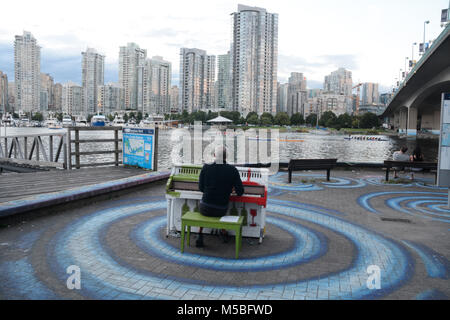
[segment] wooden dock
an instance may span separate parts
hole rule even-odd
[[[102,183],[140,175],[147,173],[149,172],[141,169],[110,166],[108,167],[86,168],[78,170],[54,170],[42,172],[22,173],[4,175],[0,175],[0,203],[25,198],[31,196],[60,191]]]

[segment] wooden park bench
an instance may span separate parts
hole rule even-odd
[[[385,160],[384,162],[384,166],[386,169],[386,181],[389,181],[389,173],[390,169],[395,168],[401,168],[401,170],[397,170],[397,171],[401,171],[405,169],[406,168],[420,168],[430,170],[436,170],[435,177],[435,182],[437,182],[437,162],[424,162],[420,161],[416,162],[405,161],[401,161]]]
[[[182,224],[181,229],[181,252],[184,253],[185,231],[187,226],[187,245],[190,246],[190,233],[191,227],[200,227],[218,229],[232,230],[235,231],[235,258],[238,259],[239,252],[241,248],[242,244],[242,229],[244,217],[240,216],[237,222],[228,222],[220,221],[221,217],[209,217],[205,216],[198,212],[187,211],[182,217],[181,220]]]
[[[311,170],[327,170],[327,181],[330,181],[330,171],[336,164],[337,159],[290,159],[288,166],[288,182],[291,183],[292,177],[292,171]]]

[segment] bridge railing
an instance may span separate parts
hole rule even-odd
[[[67,137],[65,132],[63,133],[48,133],[23,135],[5,136],[0,136],[0,161],[21,164],[25,164],[35,166],[41,166],[67,169]]]

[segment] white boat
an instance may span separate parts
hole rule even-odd
[[[319,130],[315,129],[317,130],[310,130],[309,133],[319,135],[329,135],[330,133],[330,131],[318,129]]]
[[[143,128],[150,127],[156,127],[162,129],[166,127],[164,119],[164,116],[154,115],[152,116],[150,116],[145,119],[142,120],[139,124],[139,126]]]
[[[128,121],[127,126],[134,127],[136,126],[136,120],[134,118],[130,118]]]
[[[105,126],[105,122],[106,118],[104,115],[96,114],[98,115],[94,115],[91,120],[91,126]]]
[[[78,116],[75,121],[75,126],[84,127],[88,125],[88,123],[85,117],[79,116]]]
[[[60,123],[59,123],[57,119],[53,118],[48,118],[45,123],[46,125],[49,129],[62,129],[62,127]]]
[[[19,121],[19,126],[22,127],[29,127],[31,126],[30,121],[28,118],[24,117],[25,118],[21,118]]]
[[[123,127],[125,126],[125,122],[122,115],[116,115],[112,123],[113,123],[113,126],[119,126]]]
[[[152,127],[154,125],[152,121],[147,118],[142,120],[141,120],[139,124],[139,125],[141,128]]]
[[[62,121],[62,126],[64,127],[68,127],[73,126],[74,123],[71,116],[69,115],[64,115]]]

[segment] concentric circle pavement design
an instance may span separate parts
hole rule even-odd
[[[366,186],[367,183],[359,179],[345,177],[330,177],[330,181],[326,181],[326,174],[293,173],[292,176],[296,178],[292,183],[288,183],[288,174],[280,172],[269,178],[269,193],[272,195],[279,195],[285,192],[314,191],[322,190],[325,188],[360,188]]]
[[[448,197],[447,193],[437,192],[405,191],[386,191],[382,192],[378,192],[368,193],[361,196],[357,199],[358,204],[368,211],[379,214],[381,208],[375,209],[371,203],[373,199],[381,197],[385,198],[384,202],[387,207],[393,210],[413,216],[417,217],[441,222],[450,223],[450,210],[447,206],[448,202]]]
[[[276,248],[267,254],[252,256],[243,255],[237,260],[228,255],[220,257],[189,252],[179,253],[177,246],[171,245],[164,235],[166,201],[162,198],[151,201],[137,200],[133,203],[120,203],[116,207],[100,210],[72,221],[48,240],[45,246],[45,254],[38,265],[28,257],[12,257],[0,264],[0,280],[6,281],[7,293],[1,292],[4,296],[28,298],[68,298],[62,287],[68,279],[67,266],[76,265],[81,269],[81,290],[75,290],[79,297],[102,299],[287,299],[368,299],[382,297],[398,289],[408,281],[413,273],[414,263],[405,246],[361,226],[349,222],[327,210],[288,201],[270,200],[267,207],[269,227],[278,228],[293,238],[292,245],[280,251]],[[353,249],[348,252],[349,263],[344,267],[336,267],[313,276],[287,280],[274,276],[270,281],[262,275],[293,271],[324,259],[329,253],[329,238],[333,235],[340,237]],[[370,289],[368,285],[369,275],[368,266],[377,266],[380,271],[380,289]],[[136,245],[115,250],[110,244],[126,238]],[[121,233],[113,233],[114,227],[118,223],[126,225],[129,231]],[[45,277],[35,271],[45,264],[49,266]],[[219,276],[208,280],[194,275],[213,273]],[[253,278],[253,284],[247,285],[237,280],[247,276]],[[140,263],[148,257],[152,265],[143,267]],[[260,247],[270,244],[268,236]],[[16,276],[17,267],[21,270],[21,278]],[[179,270],[177,274],[170,273],[168,269]],[[343,258],[336,254],[335,260]],[[57,282],[59,289],[54,289]],[[117,238],[108,239],[112,235]]]
[[[331,175],[330,181],[326,181],[326,174],[294,173],[292,174],[295,179],[293,179],[292,183],[288,183],[288,174],[284,172],[279,172],[269,178],[269,186],[268,190],[270,195],[277,196],[281,195],[285,192],[291,192],[295,193],[301,191],[317,191],[322,190],[325,188],[348,189],[365,187],[369,185],[387,187],[385,186],[406,187],[416,187],[437,190],[445,190],[445,188],[439,187],[434,185],[434,180],[429,178],[416,178],[408,182],[394,183],[393,179],[391,184],[385,182],[385,177],[379,175],[363,176],[358,178],[342,177],[338,177]]]

